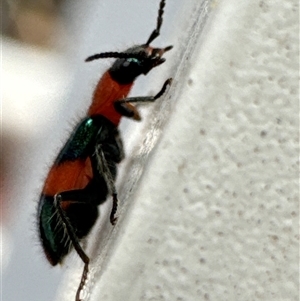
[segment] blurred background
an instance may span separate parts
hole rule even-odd
[[[43,1],[2,1],[2,70],[1,93],[2,99],[1,132],[1,245],[2,296],[4,300],[50,300],[54,298],[55,293],[54,289],[61,279],[61,273],[56,269],[52,269],[47,263],[42,254],[38,239],[36,225],[36,208],[40,189],[51,160],[48,156],[55,156],[55,151],[51,150],[51,139],[57,135],[61,116],[58,112],[65,106],[72,72],[65,57],[67,52],[67,45],[69,41],[66,34],[67,22],[65,11],[66,7],[65,1],[42,0]]]
[[[21,43],[26,43],[29,45],[47,48],[52,48],[57,46],[57,42],[53,39],[54,33],[60,30],[58,33],[62,33],[63,26],[62,21],[61,8],[65,1],[43,0],[39,1],[27,0],[22,1],[14,0],[12,1],[4,1],[2,5],[3,13],[2,28],[3,32],[2,33],[6,38],[10,38]]]

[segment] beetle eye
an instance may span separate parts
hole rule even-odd
[[[140,63],[141,63],[139,59],[135,58],[128,58],[123,64],[124,67],[127,67],[131,64],[135,64],[140,65]]]
[[[128,61],[134,63],[139,63],[139,60],[136,58],[129,58]]]

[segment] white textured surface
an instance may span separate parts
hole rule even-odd
[[[299,120],[298,95],[298,2],[290,0],[282,1],[244,1],[233,0],[215,2],[213,7],[214,13],[193,55],[189,60],[190,67],[187,75],[181,74],[175,80],[174,88],[176,92],[176,81],[180,80],[183,85],[169,120],[157,145],[146,164],[143,176],[131,200],[132,204],[121,216],[112,237],[114,241],[108,247],[105,264],[100,266],[101,272],[88,286],[91,294],[90,300],[112,301],[137,300],[229,300],[298,300],[298,259],[299,247],[298,222],[298,137]]]

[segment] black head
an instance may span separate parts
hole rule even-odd
[[[133,82],[138,76],[142,74],[146,74],[153,68],[165,62],[165,59],[162,57],[165,52],[170,50],[174,46],[170,46],[163,48],[154,48],[150,46],[150,43],[159,36],[162,23],[163,19],[162,20],[163,11],[164,13],[165,0],[161,0],[159,9],[156,29],[154,29],[150,36],[145,44],[140,45],[132,47],[123,52],[108,52],[104,53],[96,54],[87,58],[86,62],[101,58],[117,58],[117,59],[109,70],[111,75],[114,80],[121,84],[128,84]]]
[[[147,45],[141,45],[130,48],[123,53],[129,56],[126,58],[118,58],[109,70],[112,77],[116,81],[121,84],[127,84],[133,82],[139,75],[143,74],[145,75],[153,68],[160,65],[165,62],[165,58],[162,57],[164,53],[172,48],[172,45],[162,49],[158,48],[153,48]]]

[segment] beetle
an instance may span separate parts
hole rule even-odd
[[[105,202],[108,195],[112,195],[112,208],[109,221],[114,225],[117,219],[116,214],[118,203],[117,191],[114,185],[117,173],[117,165],[124,157],[123,145],[117,128],[122,116],[136,120],[141,120],[140,114],[133,103],[142,102],[152,102],[162,96],[173,79],[167,79],[160,90],[155,96],[135,97],[127,97],[136,78],[142,74],[146,75],[149,71],[165,62],[163,54],[173,48],[169,46],[162,48],[153,48],[149,44],[159,36],[162,23],[165,4],[165,0],[160,0],[156,27],[153,31],[145,44],[132,47],[122,52],[106,52],[93,55],[87,58],[86,63],[101,58],[117,58],[111,67],[103,74],[96,87],[92,98],[92,102],[85,117],[79,122],[58,155],[46,179],[38,204],[38,218],[40,238],[44,252],[50,264],[54,266],[63,262],[66,255],[74,248],[84,264],[84,268],[76,295],[76,301],[80,301],[80,294],[85,284],[88,273],[90,260],[80,244],[80,240],[88,235],[98,217],[98,206]]]

